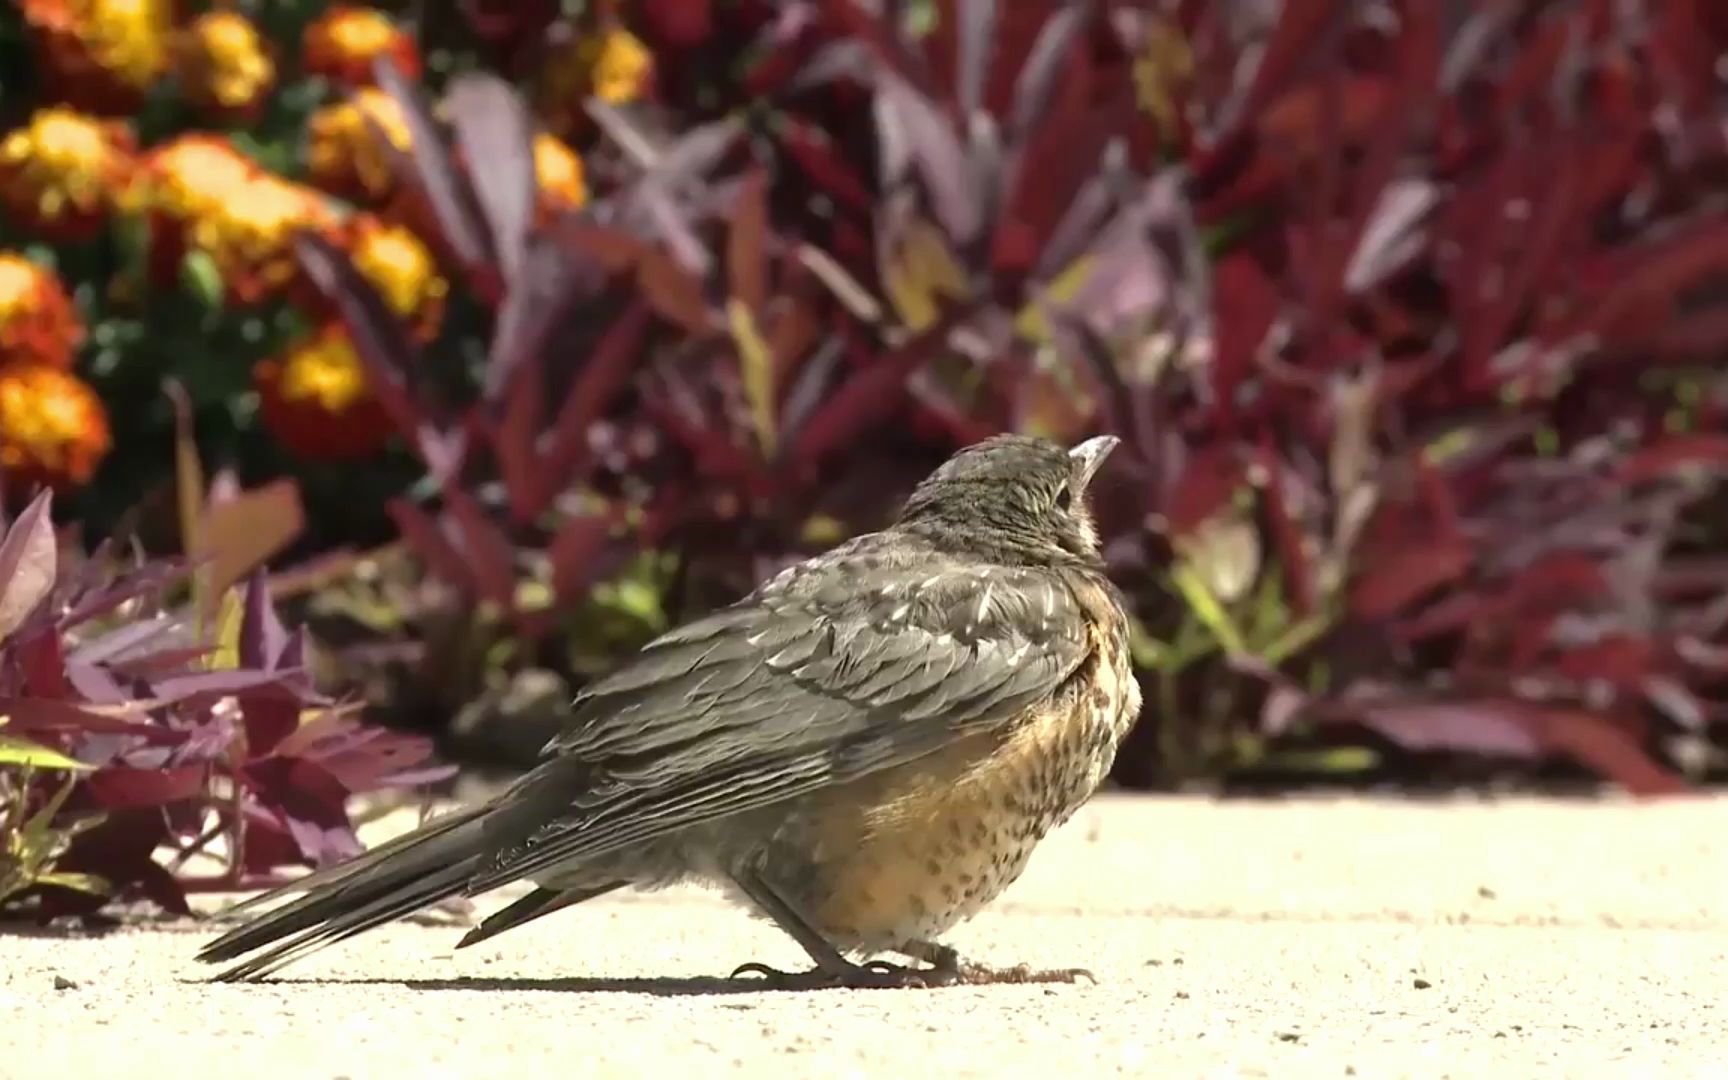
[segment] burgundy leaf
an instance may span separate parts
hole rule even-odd
[[[277,695],[244,694],[241,700],[242,717],[246,738],[246,753],[249,759],[270,755],[299,726],[301,703],[293,699]]]
[[[267,580],[261,568],[254,571],[246,586],[241,624],[239,630],[238,655],[240,666],[272,671],[277,668],[287,641],[288,635],[275,610]]]
[[[0,643],[4,641],[34,610],[48,594],[54,585],[57,561],[57,543],[51,518],[52,492],[45,489],[31,501],[6,531],[0,543]]]
[[[305,231],[296,236],[295,250],[308,280],[336,305],[367,373],[369,385],[396,429],[418,449],[431,419],[415,396],[414,379],[421,362],[419,350],[402,324],[368,280],[353,265],[346,253],[321,235]]]
[[[472,567],[450,542],[434,520],[412,502],[404,498],[394,498],[387,503],[387,511],[402,534],[409,548],[423,560],[434,575],[472,594],[478,592],[480,587]]]
[[[513,544],[467,492],[448,484],[444,491],[445,504],[455,524],[464,561],[470,568],[481,595],[504,610],[513,610],[515,606],[516,580]]]
[[[405,117],[411,138],[410,155],[414,166],[412,180],[436,215],[440,233],[458,260],[485,293],[494,292],[497,275],[484,224],[473,193],[453,161],[440,130],[418,88],[401,73],[388,51],[380,52],[372,65],[377,86],[395,99]]]
[[[1350,609],[1359,618],[1375,620],[1396,616],[1422,597],[1461,578],[1474,565],[1471,548],[1455,537],[1437,536],[1425,543],[1400,543],[1394,551],[1370,562],[1368,570],[1353,582],[1350,589]]]
[[[144,769],[121,767],[106,767],[90,773],[84,780],[92,799],[105,809],[121,810],[157,806],[198,797],[203,791],[205,769],[204,765],[185,765],[164,769]]]
[[[140,709],[129,717],[91,710],[71,701],[28,697],[0,696],[0,714],[10,717],[10,727],[22,732],[50,731],[85,732],[132,736],[163,744],[180,742],[184,738],[181,733],[147,723],[145,713]]]
[[[906,379],[946,347],[952,328],[966,312],[958,310],[945,313],[936,323],[890,353],[877,357],[871,364],[844,382],[781,446],[794,446],[793,458],[802,461],[817,461],[839,446],[857,438],[870,425],[888,417],[903,399]]]
[[[526,271],[513,279],[498,309],[484,379],[484,394],[489,401],[502,397],[515,372],[542,356],[552,333],[576,303],[596,297],[606,282],[604,265],[593,253],[561,243],[554,237],[534,235],[525,251]]]
[[[1638,450],[1620,465],[1618,475],[1622,483],[1637,484],[1687,470],[1703,470],[1718,473],[1728,470],[1728,434],[1693,434],[1672,436]]]
[[[497,254],[507,287],[515,287],[524,266],[524,253],[535,209],[537,184],[533,161],[533,122],[521,99],[505,81],[487,72],[466,72],[452,79],[446,98],[457,147],[467,165],[466,172],[491,231],[493,249]]]
[[[758,318],[762,317],[768,297],[767,233],[768,225],[768,175],[762,167],[756,166],[747,174],[728,231],[727,262],[732,296],[739,300]]]
[[[645,337],[651,316],[642,299],[632,299],[614,323],[607,329],[568,388],[540,461],[541,470],[559,485],[576,483],[586,465],[591,425],[602,416],[642,359]],[[539,513],[557,487],[549,488],[534,510]]]
[[[272,757],[247,764],[238,774],[259,806],[283,825],[303,858],[316,866],[330,865],[358,854],[362,849],[344,807],[348,792],[334,775],[317,763],[299,758]]]
[[[212,700],[246,691],[259,692],[267,689],[292,700],[295,695],[288,685],[287,673],[275,671],[262,671],[239,669],[219,669],[169,677],[156,681],[152,687],[155,697],[162,702],[170,704],[192,699]]]
[[[984,93],[992,59],[997,15],[997,0],[970,0],[957,6],[959,53],[955,92],[959,115],[963,122],[984,109]]]
[[[612,523],[607,515],[593,514],[568,519],[560,525],[549,546],[548,555],[552,568],[552,586],[558,604],[565,608],[573,608],[583,600],[594,581],[600,562],[599,556],[609,537]]]

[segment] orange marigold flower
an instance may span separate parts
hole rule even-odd
[[[259,165],[239,152],[224,136],[201,133],[189,133],[155,147],[146,155],[124,197],[125,208],[131,212],[161,214],[181,221],[217,211],[234,200],[263,171]]]
[[[336,4],[307,26],[303,37],[302,61],[307,72],[323,76],[335,82],[352,87],[370,86],[374,83],[373,60],[381,54],[388,54],[402,73],[409,78],[417,78],[422,70],[418,51],[413,40],[386,15],[374,8]]]
[[[119,123],[100,120],[57,105],[36,111],[27,123],[0,138],[0,206],[23,227],[61,242],[85,240],[96,234],[130,174],[135,143],[129,129]]]
[[[536,135],[533,147],[534,161],[539,193],[539,212],[544,217],[556,211],[580,207],[586,203],[588,194],[583,163],[580,157],[567,145],[556,137],[546,133]]]
[[[349,99],[319,109],[308,121],[307,167],[314,184],[332,193],[358,199],[383,200],[391,194],[395,185],[386,145],[378,138],[374,123],[397,149],[407,150],[412,142],[406,114],[392,97],[377,88],[363,87]]]
[[[417,337],[424,341],[435,337],[441,324],[449,288],[429,247],[408,227],[368,214],[357,214],[338,231],[336,241],[346,249],[356,269],[376,288],[389,308],[409,323]]]
[[[16,363],[38,364],[63,369],[71,367],[74,350],[83,340],[83,326],[67,293],[56,275],[16,253],[0,251],[0,366]]]
[[[8,486],[44,484],[59,488],[76,487],[87,483],[112,445],[107,413],[93,389],[71,373],[44,364],[20,363],[0,367],[0,464]]]
[[[387,418],[369,386],[365,369],[344,326],[332,321],[286,351],[281,357],[258,362],[253,371],[254,385],[260,396],[260,416],[265,426],[279,442],[298,455],[312,459],[352,459],[377,453],[391,433]]]
[[[148,90],[167,74],[169,68],[173,0],[23,0],[20,5],[25,22],[36,40],[38,56],[53,95],[86,110],[110,114],[126,112],[136,107]]]
[[[260,111],[276,79],[275,65],[254,24],[240,13],[218,10],[199,16],[180,35],[176,52],[178,74],[189,98],[198,105],[232,119],[253,117]]]
[[[209,254],[220,272],[229,295],[244,304],[283,294],[299,273],[293,249],[294,236],[298,231],[330,228],[335,222],[335,213],[313,189],[261,171],[239,190],[232,201],[189,222],[188,247]]]
[[[539,98],[540,112],[550,128],[566,137],[585,130],[591,122],[582,103],[590,96],[615,104],[636,100],[646,92],[654,69],[652,55],[639,39],[619,25],[590,34],[580,35],[557,48],[545,62]]]

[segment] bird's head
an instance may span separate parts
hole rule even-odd
[[[1090,438],[1069,449],[1045,439],[1020,435],[998,435],[961,449],[916,487],[903,509],[899,524],[941,542],[953,538],[971,549],[988,548],[999,557],[1035,563],[1098,561],[1098,538],[1087,503],[1088,484],[1120,440],[1113,435]]]

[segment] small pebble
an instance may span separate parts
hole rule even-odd
[[[61,975],[55,974],[53,981],[54,990],[66,990],[78,988],[78,984],[74,981]]]
[[[1430,989],[1432,984],[1428,980],[1418,977],[1413,980],[1413,986],[1417,989]]]

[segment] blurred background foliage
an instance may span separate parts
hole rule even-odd
[[[1133,602],[1146,710],[1116,772],[1130,786],[1592,781],[1649,793],[1680,791],[1728,773],[1728,431],[1728,16],[1707,0],[610,0],[439,0],[365,7],[300,0],[12,0],[0,9],[0,462],[9,509],[47,488],[69,552],[112,538],[142,566],[184,563],[150,610],[264,683],[293,667],[278,647],[222,648],[222,608],[307,626],[297,702],[364,702],[367,716],[478,770],[528,765],[582,683],[669,625],[737,597],[779,567],[888,520],[910,485],[959,445],[1007,428],[1072,440],[1106,429],[1125,439],[1097,493],[1110,565]],[[47,763],[0,791],[0,822],[70,813],[55,767],[93,762],[99,702],[90,685],[19,662],[0,690]],[[242,769],[145,804],[211,803],[155,838],[233,831],[263,788]],[[291,842],[231,862],[237,875],[341,851],[349,787],[325,785],[322,843],[291,808],[277,815]],[[60,620],[56,656],[89,647],[81,624]]]

